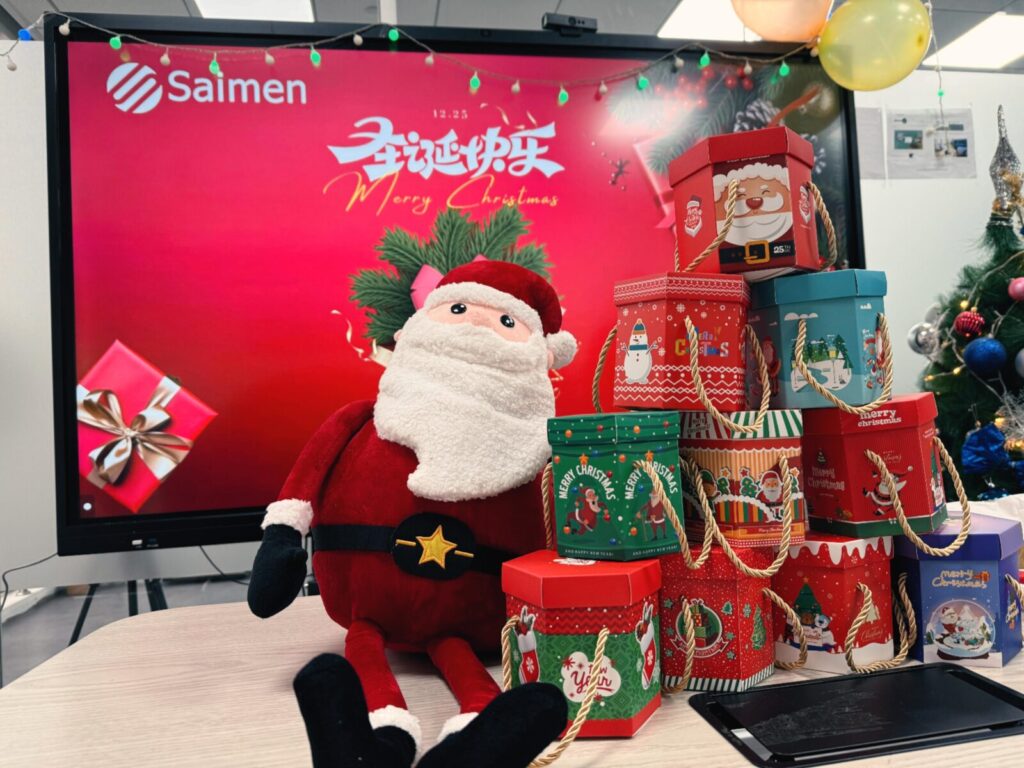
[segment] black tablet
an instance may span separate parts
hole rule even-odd
[[[704,693],[691,697],[690,704],[753,764],[766,767],[818,765],[1015,734],[1024,733],[1024,695],[955,664],[941,663],[911,666],[867,675],[851,675],[826,679],[768,686],[739,693]]]

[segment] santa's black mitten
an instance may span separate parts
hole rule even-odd
[[[365,697],[356,672],[349,662],[336,654],[322,654],[311,661],[298,673],[293,684],[310,743],[314,768],[411,768],[417,745],[409,733],[395,726],[385,726],[374,729],[370,723]]]
[[[301,534],[289,525],[275,524],[264,529],[262,541],[255,558],[248,587],[247,598],[251,611],[260,618],[268,618],[286,608],[300,592],[307,572],[307,553],[303,547]]]
[[[475,718],[461,730],[448,736],[425,755],[418,764],[418,768],[478,768],[483,765],[492,768],[524,768],[563,731],[567,723],[568,709],[565,697],[559,687],[546,683],[528,683],[498,696]]]

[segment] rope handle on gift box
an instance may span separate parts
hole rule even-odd
[[[592,383],[592,403],[596,414],[603,412],[600,400],[600,382],[606,362],[607,357],[617,333],[617,328],[613,326],[609,332],[600,350]]]
[[[1024,585],[1011,574],[1006,574],[1005,578],[1010,588],[1011,596],[1014,596],[1020,605],[1020,609],[1024,610]]]
[[[838,398],[816,380],[810,371],[803,357],[806,343],[807,331],[806,319],[800,318],[798,325],[798,331],[793,354],[793,366],[803,377],[810,388],[830,403],[844,412],[856,415],[863,415],[873,411],[891,399],[893,377],[891,343],[887,321],[884,313],[879,313],[876,327],[876,340],[882,341],[881,352],[875,355],[882,359],[883,377],[883,390],[875,400],[861,406],[853,406]]]
[[[901,573],[897,582],[899,602],[894,606],[900,645],[897,653],[892,659],[876,661],[865,665],[860,665],[855,662],[853,655],[857,635],[862,625],[868,621],[871,614],[875,609],[872,593],[869,587],[861,582],[856,585],[863,597],[862,607],[848,630],[845,642],[845,656],[849,668],[856,673],[865,674],[898,666],[906,660],[910,649],[916,640],[917,632],[917,625],[913,607],[906,588],[907,574]]]
[[[718,410],[713,404],[707,394],[699,370],[699,342],[696,329],[689,316],[685,316],[684,321],[688,339],[689,361],[690,372],[696,394],[702,405],[712,418],[724,429],[743,434],[753,434],[759,431],[769,408],[771,395],[769,374],[761,345],[753,328],[749,325],[745,325],[744,332],[750,345],[757,365],[762,390],[761,399],[756,418],[752,424],[744,425],[732,421]]]
[[[680,543],[680,550],[687,568],[693,570],[700,568],[707,560],[710,555],[714,540],[715,528],[710,526],[705,526],[704,538],[700,552],[697,558],[693,558],[688,545],[685,530],[678,513],[665,491],[664,486],[654,467],[653,462],[643,461],[635,461],[633,466],[645,473],[652,483],[652,493],[661,500],[670,523]],[[683,459],[679,456],[680,467],[683,463]]]
[[[587,719],[595,698],[600,677],[599,673],[604,660],[605,648],[609,635],[609,629],[605,627],[600,630],[597,639],[593,659],[590,666],[588,684],[578,711],[569,727],[551,752],[535,759],[529,764],[530,768],[541,768],[555,762],[568,748],[576,738]],[[512,679],[511,633],[519,621],[519,617],[510,617],[502,628],[501,637],[502,663],[502,690],[507,691],[511,689]]]
[[[766,569],[754,569],[743,562],[724,536],[719,528],[702,483],[699,466],[692,460],[688,460],[692,481],[704,514],[705,528],[704,542],[699,556],[694,560],[686,543],[685,534],[675,509],[668,498],[661,481],[650,462],[637,462],[633,465],[642,469],[651,480],[653,493],[663,500],[667,515],[680,540],[680,549],[687,567],[694,570],[702,566],[710,555],[712,542],[717,542],[729,561],[743,574],[751,578],[770,578],[779,570],[787,557],[791,538],[794,513],[791,483],[788,462],[784,454],[779,459],[780,474],[786,479],[783,484],[783,503],[784,509],[779,550],[773,562]]]
[[[676,241],[674,255],[674,271],[691,272],[722,244],[731,229],[735,215],[735,209],[738,197],[738,190],[739,184],[738,180],[734,179],[728,183],[725,205],[725,217],[723,225],[717,235],[685,268],[681,269],[678,244],[678,237]]]
[[[932,441],[939,453],[942,464],[949,473],[962,508],[961,528],[955,539],[947,546],[940,548],[930,546],[912,529],[904,511],[895,479],[883,460],[876,452],[865,450],[866,457],[874,464],[882,480],[890,490],[895,516],[903,534],[921,551],[933,557],[948,557],[957,551],[967,539],[971,525],[971,516],[970,503],[955,465],[947,450],[939,438],[935,436]]]
[[[812,180],[809,184],[811,194],[814,200],[816,210],[821,220],[826,233],[828,257],[822,264],[821,269],[828,270],[836,264],[838,258],[837,239],[835,228],[820,190]]]
[[[724,225],[716,237],[683,271],[687,272],[692,271],[723,243],[732,226],[735,216],[735,208],[738,196],[738,180],[731,180],[728,185],[725,206],[726,217],[723,221]],[[821,268],[826,271],[836,264],[838,258],[837,239],[835,228],[819,188],[812,181],[809,184],[810,192],[814,200],[816,210],[822,222],[826,235],[828,257],[822,264]],[[674,271],[680,271],[679,251],[677,238],[674,251]]]
[[[544,468],[541,479],[541,487],[543,518],[545,533],[545,548],[549,550],[554,549],[554,524],[551,505],[552,505],[551,498],[553,490],[553,464],[549,461]]]
[[[683,675],[678,682],[672,685],[662,685],[662,693],[669,695],[677,693],[687,688],[692,676],[695,648],[695,627],[689,601],[680,596],[680,602],[684,628],[683,637],[685,662]]]
[[[794,633],[799,637],[799,655],[797,660],[793,662],[784,662],[776,659],[774,663],[777,668],[784,670],[793,670],[801,668],[806,664],[808,652],[806,634],[799,617],[793,608],[780,595],[770,588],[763,588],[762,594],[767,598],[785,614],[787,621],[793,628]]]

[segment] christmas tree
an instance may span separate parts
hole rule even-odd
[[[358,305],[368,310],[367,337],[384,346],[392,346],[395,334],[415,311],[412,295],[413,283],[424,268],[431,268],[442,274],[482,256],[487,259],[511,261],[547,277],[550,266],[543,246],[535,243],[517,245],[517,240],[528,232],[530,224],[516,207],[502,206],[483,222],[472,222],[468,215],[451,208],[442,211],[435,220],[430,239],[422,240],[401,228],[387,229],[377,247],[381,258],[394,269],[363,269],[352,277],[352,299]]]
[[[766,627],[763,618],[761,608],[757,607],[753,619],[754,625],[751,638],[752,648],[755,650],[760,650],[764,648],[766,637]]]
[[[801,623],[806,626],[811,626],[814,622],[814,618],[822,612],[821,607],[808,583],[805,582],[801,588],[793,605],[794,608],[800,617]]]
[[[923,374],[922,388],[936,395],[939,435],[952,456],[962,458],[957,463],[970,498],[995,498],[1021,489],[1010,452],[1024,449],[1024,258],[1024,242],[1018,229],[1022,223],[1021,164],[1008,140],[1002,107],[998,111],[999,143],[989,171],[997,194],[980,244],[988,255],[983,262],[963,267],[954,291],[943,297],[925,321],[911,328],[908,340],[912,349],[931,360]]]

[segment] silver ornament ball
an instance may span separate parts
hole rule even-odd
[[[939,347],[939,330],[935,325],[927,321],[923,321],[916,324],[909,330],[907,338],[908,344],[912,351],[918,354],[929,356],[935,353]]]
[[[1024,348],[1017,353],[1015,357],[1014,364],[1017,375],[1024,379]]]

